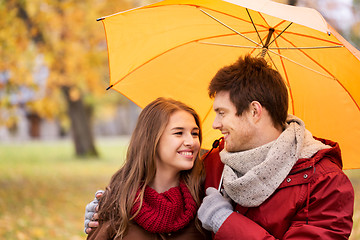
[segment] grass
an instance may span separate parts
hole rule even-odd
[[[71,141],[51,142],[33,142],[9,144],[1,144],[0,151],[0,239],[15,240],[65,239],[74,240],[87,238],[83,231],[83,218],[85,205],[94,197],[93,195],[97,189],[103,189],[112,175],[119,167],[125,155],[127,140],[120,139],[98,141],[98,146],[101,157],[100,159],[80,159],[73,156],[73,150]]]
[[[127,143],[127,139],[102,139],[97,142],[98,149],[101,155],[101,159],[80,159],[73,156],[73,149],[71,141],[37,142],[0,143],[0,239],[15,240],[26,240],[65,239],[72,240],[85,239],[87,235],[83,234],[83,219],[85,205],[94,197],[93,195],[97,189],[103,189],[112,175],[120,166],[125,155]],[[360,239],[360,206],[356,203],[360,202],[360,170],[347,170],[346,173],[352,181],[356,194],[354,221],[354,226],[351,240]]]

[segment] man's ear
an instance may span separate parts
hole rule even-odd
[[[250,104],[250,109],[251,115],[256,123],[258,121],[261,119],[263,112],[263,108],[261,104],[257,101],[252,101]]]

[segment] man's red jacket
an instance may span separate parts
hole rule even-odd
[[[340,149],[338,144],[329,140],[317,139],[333,147],[319,151],[310,159],[299,159],[289,174],[275,192],[263,203],[257,207],[248,208],[238,205],[234,205],[234,212],[228,217],[215,235],[213,239],[224,239],[228,240],[237,239],[251,240],[270,239],[289,239],[293,240],[316,239],[348,239],[353,225],[352,219],[354,200],[354,192],[351,183],[342,170],[342,165]],[[211,151],[204,159],[207,176],[205,182],[205,188],[210,187],[218,188],[224,164],[220,160],[219,152],[224,148],[222,141],[219,147]]]

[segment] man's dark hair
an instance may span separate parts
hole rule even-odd
[[[233,64],[220,69],[211,81],[208,90],[209,95],[211,98],[215,97],[216,93],[223,91],[228,91],[229,93],[231,102],[235,105],[237,112],[237,116],[242,115],[243,112],[249,108],[249,104],[253,101],[258,101],[269,113],[275,126],[284,126],[287,117],[288,107],[288,95],[287,88],[279,72],[271,68],[264,58],[251,57],[249,54],[244,57],[241,57]]]

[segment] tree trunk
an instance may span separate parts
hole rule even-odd
[[[39,115],[35,113],[28,113],[27,116],[27,118],[29,122],[29,134],[31,138],[38,139],[40,138],[40,129],[41,119]]]
[[[71,122],[72,134],[75,146],[77,156],[96,156],[98,155],[94,145],[94,141],[91,126],[91,109],[86,109],[81,97],[76,100],[72,100],[70,96],[70,88],[66,86],[62,87],[62,91],[67,102],[68,106],[68,113],[70,117]],[[42,30],[41,25],[37,21],[32,19],[27,12],[26,1],[20,0],[16,1],[9,1],[10,6],[14,5],[14,9],[17,9],[17,13],[19,18],[23,20],[32,41],[38,46],[44,45],[49,49],[53,48],[51,42],[47,42]],[[61,40],[66,41],[64,36],[68,30],[64,25],[61,30]],[[60,74],[65,74],[64,65],[62,65],[60,70],[58,70]],[[58,9],[59,13],[62,17],[65,17],[62,10]]]
[[[75,144],[76,155],[82,157],[95,156],[99,156],[95,148],[93,135],[91,125],[91,118],[92,112],[90,107],[86,108],[83,102],[81,97],[76,100],[72,100],[70,96],[70,87],[61,87],[68,105],[68,113],[70,117],[71,123],[72,134],[73,140]]]
[[[297,4],[297,0],[288,0],[288,4],[291,5],[296,6]]]

